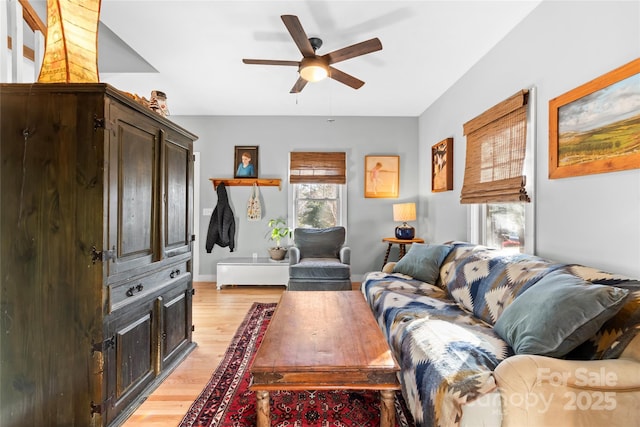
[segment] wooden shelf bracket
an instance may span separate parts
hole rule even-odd
[[[281,179],[273,178],[210,178],[209,180],[211,181],[215,190],[220,183],[224,183],[226,187],[227,186],[251,186],[255,183],[259,186],[277,186],[281,192]]]

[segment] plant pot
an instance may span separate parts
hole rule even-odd
[[[280,261],[284,259],[287,252],[287,248],[279,247],[274,247],[268,249],[270,256],[270,258],[276,261]]]

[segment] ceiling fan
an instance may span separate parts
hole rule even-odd
[[[299,93],[308,82],[315,82],[328,77],[358,90],[365,83],[355,77],[332,67],[332,64],[383,49],[379,39],[375,38],[362,42],[322,55],[316,55],[316,50],[322,46],[322,40],[316,37],[308,38],[297,16],[293,15],[282,15],[281,18],[301,53],[303,57],[300,61],[278,60],[243,59],[244,64],[269,65],[297,66],[300,76],[289,93]]]

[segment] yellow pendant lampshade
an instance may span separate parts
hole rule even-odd
[[[394,221],[403,222],[403,224],[396,227],[395,234],[397,239],[410,240],[415,237],[415,229],[407,224],[407,221],[416,221],[416,210],[415,203],[393,204],[393,217]]]
[[[97,35],[101,0],[47,0],[47,31],[44,57],[38,80],[41,83],[92,83],[99,82],[97,59]]]

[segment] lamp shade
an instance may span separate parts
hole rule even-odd
[[[97,62],[97,35],[101,0],[85,0],[81,1],[67,0],[47,0],[47,30],[44,57],[38,80],[41,83],[95,83],[99,82]]]
[[[404,223],[395,229],[395,235],[397,239],[404,240],[412,240],[415,236],[415,229],[407,224],[406,222],[416,220],[416,212],[415,203],[405,203],[401,204],[393,204],[393,217],[394,221],[400,221]]]
[[[300,76],[305,80],[309,82],[316,82],[322,80],[328,76],[328,64],[320,58],[310,57],[312,58],[303,58],[299,70]]]
[[[393,217],[394,221],[406,222],[409,221],[416,221],[416,208],[415,203],[403,203],[401,204],[393,204]]]

